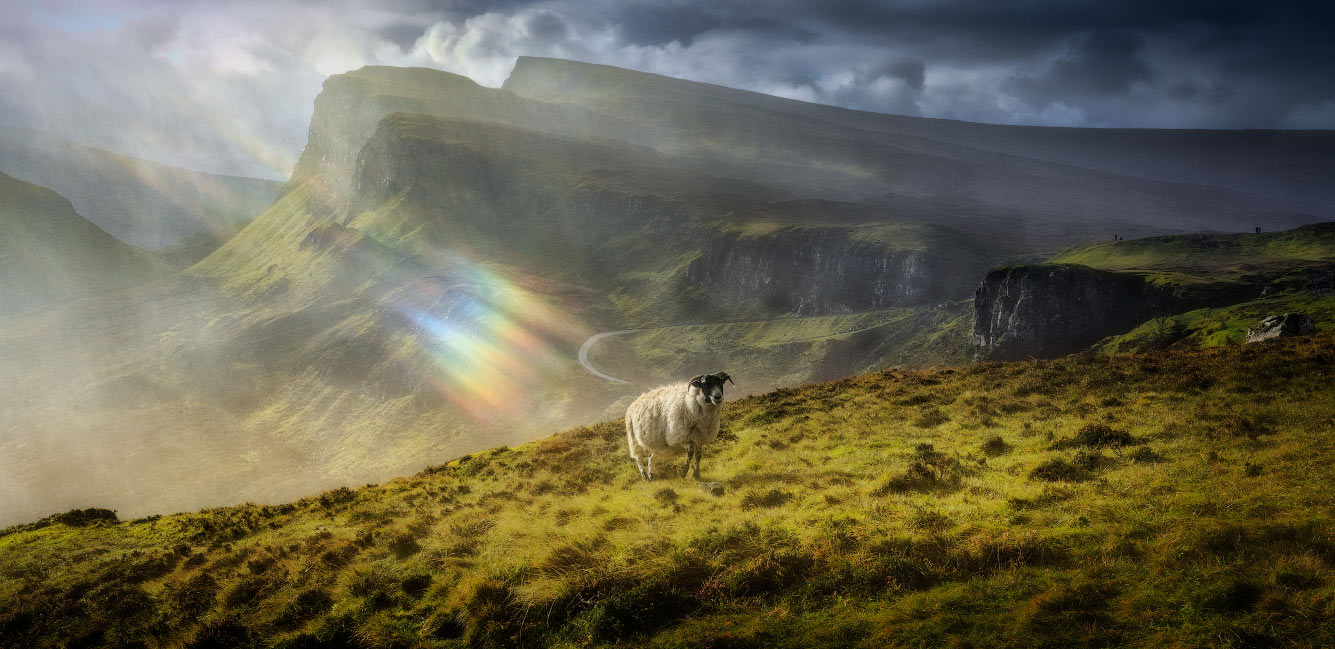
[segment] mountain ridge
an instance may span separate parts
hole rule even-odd
[[[749,105],[760,103],[791,108],[794,112],[834,122],[946,141],[977,148],[1111,172],[1169,181],[1202,184],[1228,189],[1253,188],[1273,198],[1313,203],[1324,207],[1323,216],[1335,215],[1335,194],[1321,179],[1329,175],[1335,152],[1335,131],[1303,131],[1263,129],[1172,129],[1086,128],[988,124],[955,119],[894,115],[837,107],[641,72],[632,73],[610,66],[541,57],[519,57],[505,88],[549,99],[577,97],[582,86],[568,82],[577,68],[595,71],[582,77],[587,80],[601,80],[605,75],[629,82],[616,87],[622,93],[635,81],[650,78],[674,88],[688,91],[708,87]],[[1115,140],[1134,141],[1135,145],[1153,150],[1153,155],[1133,155],[1121,160]],[[1277,162],[1294,160],[1294,147],[1304,150],[1297,179],[1293,168]],[[1270,168],[1265,183],[1247,182],[1258,169]],[[1246,140],[1221,152],[1220,148],[1231,135]],[[1062,142],[1074,135],[1076,142]],[[557,78],[568,83],[542,80]],[[1008,132],[1022,137],[1004,137]],[[1223,179],[1206,182],[1212,176]]]
[[[69,200],[50,189],[0,173],[0,229],[5,233],[0,245],[0,315],[12,315],[34,310],[100,291],[110,292],[144,283],[164,275],[166,269],[146,252],[123,243],[77,213]]]
[[[225,237],[238,225],[249,221],[276,197],[282,182],[216,174],[174,167],[154,161],[126,156],[71,141],[49,132],[0,126],[0,172],[51,188],[66,196],[84,216],[125,243],[152,250],[166,248],[190,236]]]

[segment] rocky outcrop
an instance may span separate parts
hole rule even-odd
[[[1250,328],[1248,332],[1247,342],[1251,343],[1281,337],[1309,335],[1315,332],[1315,323],[1310,316],[1300,313],[1287,313],[1280,315],[1270,315],[1264,318],[1256,325]]]
[[[976,355],[980,359],[1008,360],[1036,357],[1050,357],[1078,351],[1106,336],[1123,332],[1156,313],[1164,312],[1174,302],[1173,298],[1149,286],[1141,276],[1103,271],[1079,265],[1044,264],[996,268],[988,273],[976,291],[973,341]]]
[[[686,270],[685,283],[718,301],[745,311],[749,308],[759,313],[811,316],[844,313],[924,303],[949,297],[951,286],[945,281],[947,261],[941,255],[915,250],[889,250],[883,246],[851,239],[841,228],[796,229],[759,236],[729,236],[713,239]]]
[[[507,91],[483,87],[463,76],[431,69],[370,66],[328,78],[316,99],[306,147],[293,171],[292,184],[312,182],[321,198],[320,210],[333,218],[347,219],[356,215],[348,211],[356,201],[358,156],[384,118],[396,113],[429,115],[441,118],[472,120],[585,140],[619,137],[628,141],[640,141],[648,129],[580,106],[551,104],[519,97]]]

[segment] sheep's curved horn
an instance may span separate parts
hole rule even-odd
[[[718,372],[714,375],[721,379],[733,384],[735,386],[735,382],[733,381],[728,373],[724,372]]]

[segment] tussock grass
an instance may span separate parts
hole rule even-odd
[[[1321,646],[1335,643],[1335,630],[1323,623],[1335,598],[1335,468],[1335,338],[1324,336],[1251,345],[968,367],[926,372],[884,372],[746,398],[725,406],[724,433],[702,460],[704,478],[726,488],[712,496],[685,479],[641,480],[626,456],[620,422],[583,427],[515,448],[480,453],[385,484],[338,489],[282,506],[243,505],[127,522],[100,515],[52,517],[0,533],[0,644],[25,647],[130,646],[151,637],[156,646],[374,647],[647,646],[668,647],[945,646]],[[1237,376],[1256,389],[1239,393]]]

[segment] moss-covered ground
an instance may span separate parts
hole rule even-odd
[[[1105,270],[1138,272],[1157,282],[1187,286],[1204,283],[1238,282],[1246,283],[1308,264],[1318,264],[1335,260],[1335,222],[1302,226],[1288,230],[1255,234],[1197,234],[1150,237],[1069,248],[1054,255],[1049,262],[1081,264]]]

